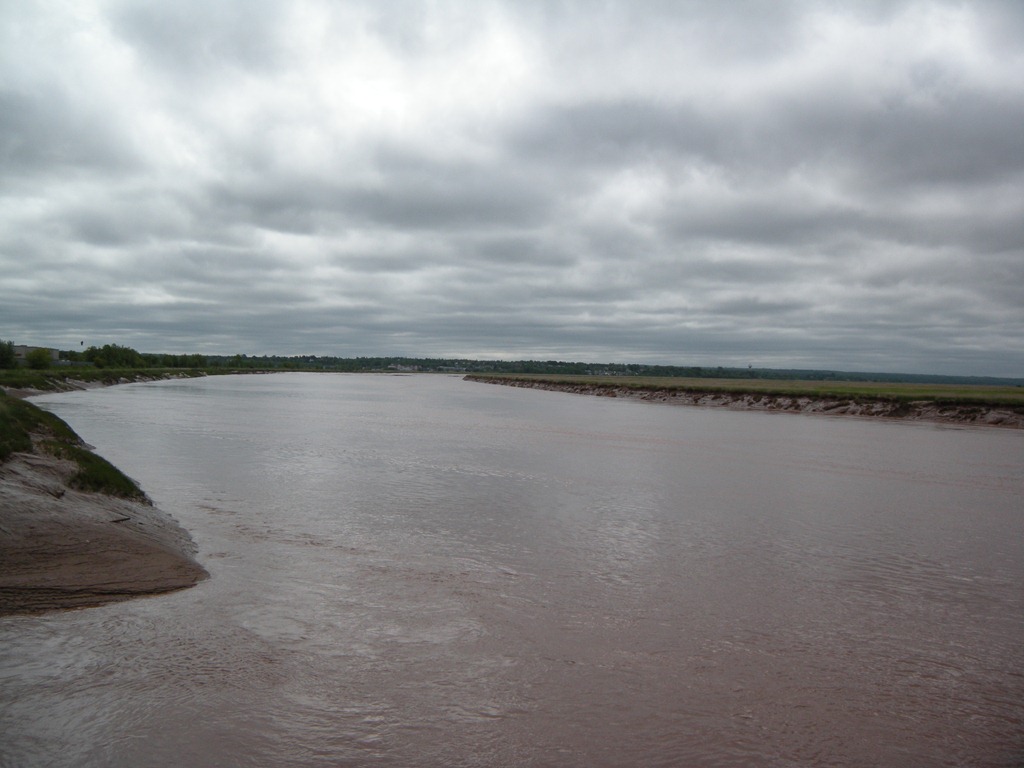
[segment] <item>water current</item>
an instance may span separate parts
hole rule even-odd
[[[26,766],[1024,766],[1024,432],[680,407],[476,384],[445,376],[279,374],[176,381],[43,396],[35,401],[61,416],[191,532],[212,578],[189,591],[91,609],[0,619],[0,765]]]

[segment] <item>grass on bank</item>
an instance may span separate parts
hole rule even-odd
[[[74,462],[78,469],[68,483],[72,488],[140,501],[147,501],[147,497],[137,484],[104,459],[85,448],[81,439],[64,421],[28,402],[8,396],[0,390],[0,463],[6,461],[13,453],[39,451]],[[33,435],[39,438],[34,444]]]
[[[15,389],[28,389],[42,391],[51,391],[65,389],[65,381],[75,381],[93,384],[111,385],[126,381],[141,381],[161,378],[170,375],[181,377],[197,377],[214,373],[234,373],[235,371],[223,369],[133,369],[97,368],[81,366],[81,367],[55,368],[36,370],[26,368],[0,369],[0,387]]]
[[[560,385],[577,385],[613,389],[618,388],[651,391],[678,391],[698,393],[714,392],[792,397],[805,397],[825,399],[874,400],[902,402],[923,401],[952,405],[998,406],[1024,409],[1024,387],[998,386],[804,380],[730,379],[527,374],[473,374],[470,378],[477,380],[494,380],[550,383]]]

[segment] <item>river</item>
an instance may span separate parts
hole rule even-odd
[[[33,401],[59,415],[192,532],[211,579],[183,592],[85,610],[0,619],[0,765],[9,766],[1024,766],[1024,431],[668,406],[476,384],[452,376],[295,374],[172,381],[42,396]]]

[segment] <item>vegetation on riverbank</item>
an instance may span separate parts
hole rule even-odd
[[[678,378],[672,377],[643,377],[507,374],[473,374],[466,377],[471,380],[510,383],[515,382],[584,387],[595,389],[660,392],[716,393],[821,399],[838,399],[901,402],[929,402],[941,405],[976,405],[1024,408],[1024,387],[1008,386],[852,381]]]
[[[229,369],[180,369],[174,368],[134,369],[79,367],[63,367],[41,370],[22,368],[0,370],[0,389],[11,390],[26,390],[44,392],[78,389],[90,386],[109,386],[114,384],[175,378],[189,378],[207,375],[237,373]]]
[[[29,402],[11,397],[0,391],[0,464],[16,453],[40,453],[71,461],[77,468],[68,485],[76,489],[145,502],[146,496],[137,484],[104,459],[88,450],[79,436],[61,419]]]
[[[0,462],[5,461],[13,452],[28,452],[33,449],[32,434],[43,433],[49,436],[52,440],[66,443],[80,440],[66,423],[55,416],[25,401],[10,397],[0,391]]]

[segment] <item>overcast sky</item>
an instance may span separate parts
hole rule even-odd
[[[635,2],[224,0],[0,0],[0,338],[67,349],[115,342],[149,352],[421,356],[819,368],[1024,376],[1024,2],[778,2]]]

